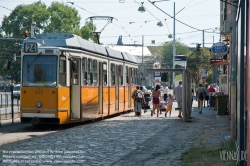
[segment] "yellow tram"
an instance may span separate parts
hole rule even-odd
[[[55,34],[46,33],[39,34],[34,38],[29,38],[25,39],[22,45],[21,56],[21,84],[20,111],[21,123],[44,124],[63,124],[80,122],[104,117],[119,113],[133,109],[133,102],[131,99],[131,94],[137,83],[138,85],[138,67],[135,58],[131,55],[127,53],[114,50],[83,39],[81,37],[71,34]]]

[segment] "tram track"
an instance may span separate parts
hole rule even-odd
[[[6,125],[0,127],[0,146],[5,145],[11,143],[16,143],[14,142],[20,143],[20,141],[24,141],[28,139],[33,139],[40,136],[53,133],[54,132],[56,132],[69,129],[76,127],[85,125],[98,122],[99,121],[106,119],[110,119],[121,115],[124,114],[130,113],[132,111],[129,111],[125,112],[121,112],[123,113],[113,115],[108,117],[96,119],[78,123],[74,123],[59,125],[54,125],[50,124],[46,125],[47,124],[42,125],[34,126],[31,124],[21,124],[20,121],[17,123]]]

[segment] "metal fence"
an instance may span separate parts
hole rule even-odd
[[[20,100],[16,99],[13,99],[13,104],[12,106],[11,94],[0,94],[0,121],[2,120],[6,120],[20,118]]]

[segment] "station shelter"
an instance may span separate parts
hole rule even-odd
[[[171,73],[178,72],[182,72],[182,108],[176,108],[176,110],[177,110],[181,109],[182,111],[183,121],[188,122],[190,120],[191,116],[191,112],[192,108],[191,104],[192,100],[191,87],[191,75],[188,71],[187,69],[146,69],[147,71],[152,72],[166,72]]]

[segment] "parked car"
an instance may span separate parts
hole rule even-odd
[[[13,95],[14,99],[18,99],[19,101],[20,97],[20,84],[16,84],[18,85],[15,85],[13,91]]]

